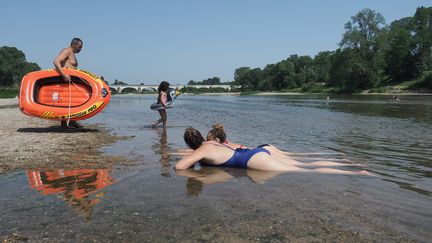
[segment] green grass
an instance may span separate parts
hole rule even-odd
[[[255,95],[259,93],[259,91],[244,91],[240,92],[240,95]]]
[[[432,71],[425,71],[424,74],[417,78],[416,79],[400,81],[396,82],[392,82],[384,84],[381,86],[372,88],[367,92],[370,93],[397,93],[415,91],[422,90],[426,93],[428,89],[432,89]]]
[[[19,88],[0,87],[0,98],[14,98],[18,96],[19,92]]]
[[[424,72],[424,73],[421,77],[414,81],[407,84],[407,89],[432,89],[432,71],[426,71],[428,72]]]

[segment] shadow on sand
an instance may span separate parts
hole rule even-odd
[[[30,133],[82,133],[95,132],[99,132],[99,130],[98,129],[80,128],[64,128],[60,126],[51,126],[50,127],[46,127],[26,128],[21,128],[17,129],[17,132]]]

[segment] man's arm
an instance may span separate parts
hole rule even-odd
[[[71,53],[69,52],[72,52],[68,49],[63,49],[57,57],[55,58],[53,63],[56,69],[61,75],[66,82],[70,82],[71,81],[71,77],[63,72],[61,67],[61,63],[66,60]]]

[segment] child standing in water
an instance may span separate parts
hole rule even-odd
[[[166,108],[167,106],[167,92],[169,88],[169,83],[165,81],[162,81],[159,86],[158,89],[158,94],[157,103],[162,105],[165,108],[163,109],[158,110],[159,113],[161,118],[152,123],[152,128],[156,127],[158,124],[162,122],[163,123],[163,127],[166,128],[167,116]]]

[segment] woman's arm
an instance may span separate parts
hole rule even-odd
[[[204,158],[204,152],[202,148],[200,148],[198,149],[193,151],[189,156],[185,157],[182,159],[175,165],[175,169],[180,170],[188,169],[189,168],[199,161]]]
[[[168,105],[166,105],[167,103],[167,95],[166,93],[162,91],[160,95],[161,95],[161,96],[160,100],[162,105],[165,107]]]

